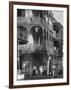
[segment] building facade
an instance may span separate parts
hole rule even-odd
[[[46,74],[44,75],[48,75],[52,73],[53,73],[54,66],[55,67],[56,67],[56,63],[57,61],[58,65],[61,65],[62,63],[62,56],[60,56],[61,52],[62,48],[63,32],[63,26],[59,23],[57,22],[53,16],[53,15],[52,11],[32,10],[28,10],[18,9],[17,12],[17,49],[18,67],[17,65],[18,70],[20,69],[22,73],[25,73],[25,75],[29,75],[29,77],[33,75],[33,69],[36,69],[37,76],[40,76],[42,70],[43,71],[43,75]],[[56,60],[60,59],[59,62]],[[59,54],[59,50],[61,51]],[[61,59],[61,63],[60,61]],[[60,67],[61,69],[61,66]]]

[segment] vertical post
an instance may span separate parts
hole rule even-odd
[[[44,43],[44,27],[43,29],[43,45]]]
[[[46,27],[46,50],[47,48],[47,25]]]
[[[51,58],[49,55],[48,63],[46,64],[48,64],[47,69],[47,74],[48,76],[50,72],[49,71],[50,67],[49,69],[50,65],[50,62]]]
[[[49,47],[49,10],[48,12],[48,49]]]
[[[47,75],[49,75],[49,68],[50,60],[48,58],[47,67]]]
[[[20,69],[20,65],[19,61],[20,63],[19,58],[19,40],[17,40],[17,45],[18,43],[17,47],[18,51],[17,49],[18,54],[17,52],[18,56],[17,54],[18,59],[17,57],[18,65],[19,70]]]

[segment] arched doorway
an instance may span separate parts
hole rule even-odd
[[[38,44],[38,43],[42,44],[43,40],[43,28],[42,30],[41,26],[35,26],[31,28],[30,33],[33,37],[34,43]]]

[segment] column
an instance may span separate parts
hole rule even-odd
[[[49,72],[50,67],[49,69],[50,66],[50,62],[51,58],[49,55],[49,58],[47,62],[47,75],[49,75],[50,71]]]
[[[48,58],[47,65],[47,75],[49,75],[49,66],[50,60]]]
[[[47,27],[46,29],[46,50],[47,48]]]
[[[43,45],[44,43],[44,27],[43,29]]]

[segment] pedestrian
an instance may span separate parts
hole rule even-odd
[[[35,76],[37,76],[37,73],[36,66],[34,66],[32,71],[32,75]]]

